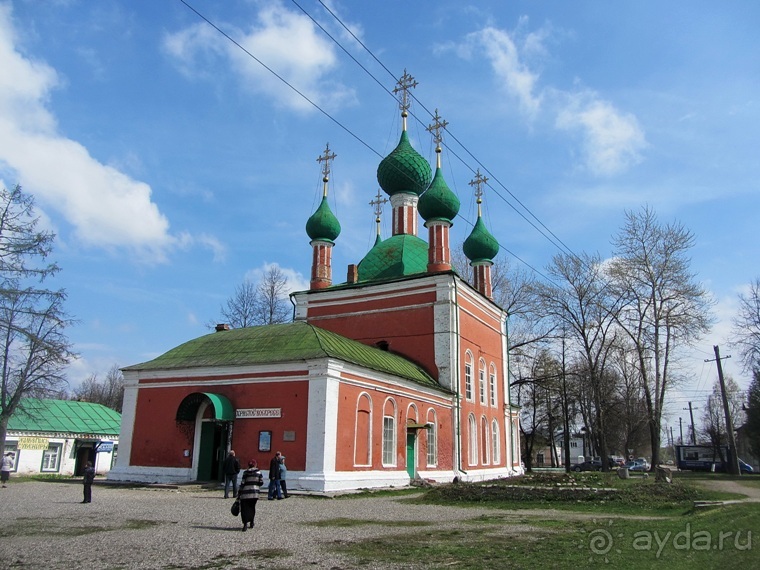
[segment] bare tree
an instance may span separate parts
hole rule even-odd
[[[742,360],[747,370],[760,369],[760,277],[750,284],[750,292],[746,295],[740,295],[740,304],[737,316],[734,320],[733,339],[738,346],[742,356]]]
[[[713,386],[712,393],[708,398],[702,417],[702,432],[715,449],[722,462],[726,462],[728,458],[724,455],[723,450],[729,444],[727,434],[720,382],[716,381]],[[743,415],[743,396],[737,383],[730,377],[726,377],[725,381],[727,398],[731,416],[738,426],[742,424],[741,416]]]
[[[291,306],[288,300],[288,283],[287,278],[278,265],[270,265],[259,282],[245,281],[236,287],[234,293],[221,308],[220,312],[225,323],[234,328],[239,328],[288,322],[292,319]]]
[[[109,370],[103,382],[98,379],[97,374],[92,374],[78,387],[74,391],[74,397],[78,400],[101,404],[117,411],[121,413],[124,393],[124,378],[118,365],[114,364]]]
[[[746,430],[750,448],[756,457],[760,456],[760,369],[754,369],[753,378],[750,384],[747,397],[746,414],[747,419],[746,426]]]
[[[261,324],[256,320],[258,303],[257,292],[257,285],[247,280],[235,288],[233,295],[226,301],[226,305],[221,308],[221,314],[225,322],[234,328],[242,328]]]
[[[593,402],[588,428],[595,434],[597,450],[603,459],[609,455],[606,434],[608,390],[605,384],[610,377],[604,374],[610,352],[615,345],[614,314],[616,304],[603,280],[603,267],[599,256],[557,254],[547,270],[552,279],[552,283],[542,284],[537,288],[543,313],[567,333],[570,344],[567,350],[574,350],[578,368],[585,372]],[[607,462],[603,461],[603,469],[608,470]]]
[[[288,282],[286,277],[278,265],[271,265],[263,276],[258,285],[257,290],[258,295],[257,300],[257,318],[260,324],[272,324],[288,322],[291,318],[291,306],[288,300]]]
[[[659,223],[653,210],[645,206],[640,212],[627,212],[625,225],[613,241],[616,256],[610,264],[609,271],[611,289],[623,300],[622,310],[616,314],[618,323],[631,342],[639,363],[647,411],[652,451],[652,467],[659,463],[663,410],[666,393],[677,377],[675,373],[678,351],[693,344],[709,329],[711,300],[708,293],[691,272],[688,252],[694,244],[694,235],[678,223],[663,225]]]
[[[64,369],[73,355],[64,331],[72,322],[62,308],[67,294],[62,290],[47,289],[43,285],[46,279],[60,271],[56,264],[46,262],[54,240],[54,234],[36,230],[38,219],[34,214],[34,202],[32,197],[23,193],[18,185],[10,191],[3,189],[0,195],[0,337],[3,341],[0,347],[0,443],[5,441],[8,421],[19,407],[23,397],[43,397],[60,391],[66,384]]]

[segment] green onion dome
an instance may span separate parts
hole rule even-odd
[[[322,198],[321,203],[315,212],[308,220],[306,224],[306,231],[311,240],[317,240],[333,242],[337,238],[340,233],[341,229],[340,223],[330,210],[326,196]]]
[[[430,184],[432,174],[430,166],[426,159],[416,152],[409,141],[407,132],[403,131],[397,147],[386,157],[380,163],[377,170],[377,179],[381,188],[390,196],[400,193],[412,193],[420,196]]]
[[[435,174],[432,182],[430,186],[420,198],[418,204],[418,209],[419,213],[425,221],[444,220],[450,222],[455,218],[459,211],[460,206],[460,202],[458,198],[445,182],[440,168],[436,168]]]
[[[499,245],[496,239],[490,234],[480,216],[479,216],[473,230],[463,244],[463,250],[466,256],[471,262],[486,261],[490,261],[499,253]]]

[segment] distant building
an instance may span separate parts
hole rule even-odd
[[[475,274],[472,284],[464,281],[452,267],[449,232],[461,204],[443,179],[440,166],[439,116],[431,130],[436,131],[438,162],[434,177],[429,163],[412,148],[406,130],[406,106],[402,103],[403,131],[398,145],[379,165],[376,178],[389,198],[393,217],[393,235],[383,241],[379,233],[381,194],[375,202],[378,231],[375,244],[359,263],[348,266],[346,283],[332,283],[332,250],[341,229],[326,200],[332,155],[328,147],[320,158],[324,184],[322,201],[305,226],[312,250],[311,289],[293,294],[296,322],[232,330],[221,324],[216,332],[185,343],[151,361],[126,367],[121,455],[109,479],[164,482],[221,479],[221,461],[232,447],[245,465],[253,457],[265,469],[276,450],[287,456],[288,488],[320,491],[406,485],[417,478],[439,481],[491,479],[521,474],[518,411],[509,400],[506,312],[492,300],[491,266],[500,246],[486,228],[480,213],[483,179],[478,172],[475,181],[479,217],[463,247]],[[417,236],[419,215],[428,231],[428,242]],[[277,237],[271,236],[271,248],[277,249]]]
[[[12,452],[14,460],[13,472],[25,475],[42,474],[81,475],[86,462],[91,460],[98,474],[105,474],[109,472],[117,456],[121,416],[118,412],[99,404],[74,401],[27,398],[22,400],[8,424],[4,452]]]

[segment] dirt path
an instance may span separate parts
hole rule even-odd
[[[742,499],[741,502],[760,502],[760,487],[749,484],[744,484],[740,481],[730,480],[701,480],[693,482],[706,489],[714,491],[740,494],[746,496],[746,499]]]

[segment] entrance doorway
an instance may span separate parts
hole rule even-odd
[[[227,436],[229,429],[229,422],[207,421],[200,421],[200,442],[198,448],[198,459],[197,480],[202,481],[219,481],[223,480],[222,466],[226,454]]]
[[[415,451],[416,431],[407,431],[407,442],[406,446],[407,450],[406,455],[406,460],[407,472],[412,480],[415,478],[416,470]]]

